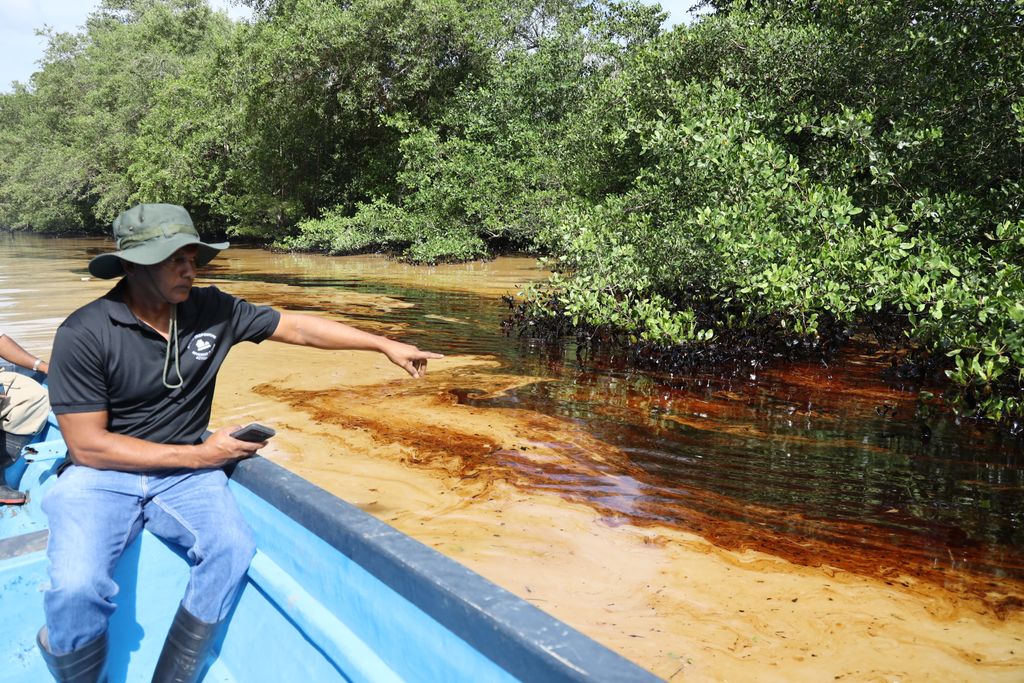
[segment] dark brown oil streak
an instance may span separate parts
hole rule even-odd
[[[917,581],[941,587],[957,598],[966,599],[1001,618],[1024,607],[1024,581],[994,578],[978,572],[935,566],[931,555],[909,542],[910,534],[869,524],[810,518],[792,511],[756,505],[697,488],[680,488],[666,492],[651,475],[609,446],[598,453],[567,443],[555,420],[526,410],[516,411],[516,423],[527,436],[516,448],[503,447],[486,435],[388,417],[395,407],[384,407],[393,396],[435,402],[439,410],[459,402],[458,392],[439,390],[437,385],[392,384],[321,391],[287,390],[267,383],[254,388],[257,393],[286,402],[321,423],[343,429],[368,430],[377,442],[402,446],[404,463],[459,478],[462,484],[485,490],[499,479],[524,489],[550,492],[596,509],[608,524],[628,523],[649,527],[666,526],[697,534],[722,549],[733,551],[758,551],[802,566],[830,568],[878,579],[895,586],[911,587]],[[986,562],[983,551],[969,545],[947,549],[965,564]],[[738,393],[718,405],[715,417],[738,417],[744,398]],[[550,448],[561,457],[539,461],[532,450]],[[1024,566],[1009,558],[1001,558],[1019,572],[1024,574]],[[711,417],[710,402],[695,403]],[[889,392],[872,392],[871,396],[893,398]]]

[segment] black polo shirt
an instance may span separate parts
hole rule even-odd
[[[48,381],[52,409],[56,415],[107,410],[109,431],[158,443],[197,444],[208,427],[217,374],[231,346],[241,341],[261,342],[274,333],[281,315],[269,307],[256,306],[212,287],[192,288],[188,299],[177,307],[179,366],[184,383],[180,389],[167,389],[162,378],[168,342],[131,312],[122,296],[123,282],[102,297],[73,312],[56,332]],[[167,381],[176,385],[173,344]]]

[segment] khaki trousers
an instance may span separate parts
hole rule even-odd
[[[10,371],[0,371],[0,386],[5,393],[0,399],[0,430],[14,435],[34,435],[43,427],[50,410],[47,391],[39,383],[26,376]]]

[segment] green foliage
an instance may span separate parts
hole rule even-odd
[[[265,20],[238,27],[216,52],[162,92],[137,146],[139,161],[135,171],[144,190],[182,198],[192,206],[205,203],[211,213],[234,225],[236,233],[283,237],[297,223],[335,205],[349,213],[357,203],[393,193],[401,134],[388,121],[396,113],[414,121],[429,120],[451,90],[473,73],[485,50],[477,31],[485,22],[470,25],[470,11],[454,0],[371,0],[344,5],[324,0],[299,0],[265,8]]]
[[[963,411],[999,419],[1023,414],[1024,342],[1019,331],[1024,302],[1019,235],[1022,211],[1021,99],[1024,94],[1024,43],[1011,37],[1024,29],[1020,2],[838,2],[806,3],[728,3],[728,10],[687,29],[679,29],[636,53],[621,72],[605,82],[569,130],[570,145],[581,151],[569,191],[580,199],[561,221],[541,234],[557,276],[530,295],[540,317],[552,296],[574,324],[621,331],[627,338],[664,344],[696,343],[744,328],[780,338],[819,335],[824,321],[851,329],[877,319],[898,320],[909,343],[941,358],[949,354],[955,401]]]
[[[662,14],[646,4],[597,0],[249,0],[257,19],[240,25],[212,12],[203,0],[105,0],[78,34],[50,33],[46,58],[30,84],[0,98],[0,226],[53,231],[92,229],[135,201],[172,201],[187,205],[199,222],[287,247],[338,254],[380,250],[422,263],[487,257],[496,250],[534,250],[547,254],[556,276],[527,295],[534,316],[550,315],[549,302],[569,323],[644,344],[709,344],[747,335],[789,342],[882,325],[948,371],[953,399],[964,413],[1000,418],[1022,415],[1024,287],[1024,4],[1019,0],[718,0],[703,3],[714,12],[693,26],[661,32]]]
[[[563,143],[565,126],[605,78],[621,66],[621,58],[631,46],[643,44],[656,35],[659,16],[652,8],[634,4],[557,2],[553,3],[488,5],[484,26],[490,30],[488,60],[452,92],[434,117],[425,117],[409,110],[386,117],[386,124],[403,135],[397,147],[400,162],[387,198],[402,211],[403,218],[394,222],[394,239],[372,242],[384,248],[407,245],[399,250],[404,258],[425,262],[479,258],[495,246],[504,249],[528,249],[534,246],[536,234],[559,218],[562,206],[571,199],[563,186],[564,167],[575,162]],[[300,223],[299,232],[324,230],[322,224]],[[358,211],[378,212],[378,204],[357,208],[356,223],[361,221]],[[287,244],[301,245],[302,237]],[[339,229],[352,230],[347,221]],[[500,21],[492,20],[500,8]]]
[[[83,34],[48,33],[49,43],[42,69],[33,76],[31,87],[1,97],[5,131],[0,143],[5,163],[0,170],[0,223],[12,228],[25,227],[54,231],[88,229],[98,222],[108,222],[128,205],[135,190],[127,174],[139,125],[148,112],[153,94],[165,81],[178,73],[192,56],[204,49],[204,39],[212,27],[227,20],[211,11],[205,3],[194,0],[106,0],[88,17]]]
[[[359,205],[354,215],[350,216],[339,209],[326,212],[322,218],[302,221],[298,235],[281,239],[276,246],[282,249],[316,251],[331,254],[350,254],[374,251],[384,251],[401,255],[410,262],[434,264],[445,261],[466,261],[486,257],[488,253],[486,244],[473,232],[430,223],[429,217],[416,214],[395,206],[383,199],[371,203]]]
[[[386,250],[394,251],[406,248],[412,242],[406,214],[383,199],[370,204],[361,205],[355,217],[349,216],[340,210],[328,211],[322,218],[303,221],[299,235],[282,239],[276,246],[283,249],[317,251],[331,254],[351,254],[369,251]]]

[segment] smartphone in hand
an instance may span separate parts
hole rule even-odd
[[[230,434],[231,437],[242,441],[257,443],[267,441],[276,434],[276,430],[258,423],[251,423]]]

